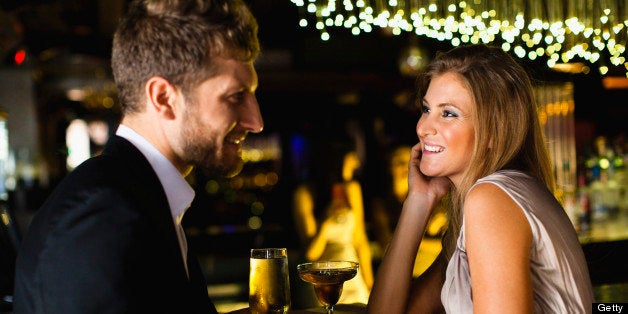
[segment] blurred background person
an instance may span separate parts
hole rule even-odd
[[[385,169],[380,187],[371,199],[371,232],[375,240],[375,244],[372,251],[374,267],[377,266],[390,241],[400,215],[403,203],[408,194],[408,162],[410,158],[411,146],[403,144],[393,145],[386,157]],[[415,262],[413,276],[417,277],[426,270],[442,250],[441,239],[447,227],[446,207],[442,203],[431,215],[424,239],[421,244]]]
[[[371,211],[373,231],[372,231],[377,244],[382,251],[385,249],[391,238],[400,213],[403,202],[407,196],[408,188],[407,180],[408,174],[408,163],[411,147],[408,145],[399,145],[387,154],[383,178],[379,193],[372,198],[371,203],[372,208]]]
[[[354,143],[350,139],[336,140],[325,137],[319,137],[328,141],[317,145],[315,151],[318,155],[315,163],[311,165],[311,180],[304,181],[295,188],[293,196],[293,211],[295,227],[303,246],[303,256],[306,261],[340,260],[356,261],[360,263],[360,270],[355,278],[344,283],[343,293],[338,303],[367,303],[373,280],[371,253],[365,227],[364,207],[361,182],[354,175],[361,165]]]

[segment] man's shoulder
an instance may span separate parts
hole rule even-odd
[[[102,178],[118,178],[122,177],[124,181],[142,180],[143,176],[153,171],[146,159],[138,149],[125,139],[114,135],[109,141],[101,154],[90,158],[85,161],[68,173],[67,178],[72,179],[81,178],[85,177],[91,180]]]

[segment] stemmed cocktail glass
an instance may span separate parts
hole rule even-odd
[[[341,296],[344,282],[355,277],[359,267],[359,263],[351,261],[320,261],[316,262],[310,262],[297,265],[298,274],[301,279],[313,285],[318,300],[324,307],[328,314],[332,314],[334,305],[336,304]]]

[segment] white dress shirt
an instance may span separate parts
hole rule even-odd
[[[170,161],[149,142],[143,137],[127,126],[120,124],[115,135],[125,138],[138,148],[147,159],[157,175],[164,189],[169,205],[172,217],[179,242],[186,273],[188,273],[187,264],[187,243],[184,231],[181,223],[184,215],[195,196],[195,192],[185,179]]]

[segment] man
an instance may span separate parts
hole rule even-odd
[[[123,111],[121,124],[101,155],[87,161],[72,171],[57,187],[34,217],[18,253],[13,313],[217,313],[207,294],[206,284],[196,259],[189,255],[181,221],[195,194],[184,178],[196,165],[216,175],[233,176],[242,168],[241,145],[248,133],[262,131],[263,121],[255,95],[258,81],[253,63],[259,52],[256,21],[245,4],[238,0],[168,0],[138,0],[132,2],[113,37],[112,66]]]

